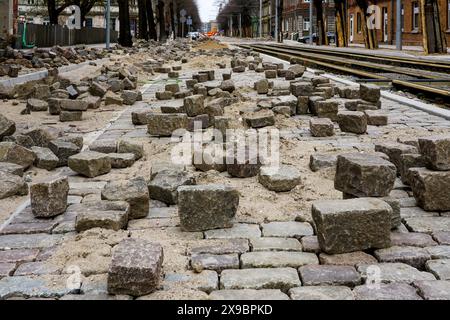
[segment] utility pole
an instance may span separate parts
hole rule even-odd
[[[401,0],[396,0],[396,49],[398,50],[402,50],[402,22],[401,24],[402,16],[402,9]]]
[[[110,50],[110,1],[112,0],[107,0],[106,7],[106,44],[106,49]]]
[[[263,0],[260,0],[260,4],[259,21],[259,37],[262,38],[262,13],[263,9],[262,8],[263,4]]]
[[[313,0],[310,0],[309,15],[309,34],[310,38],[309,41],[312,46],[313,42]]]

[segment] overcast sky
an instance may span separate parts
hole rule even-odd
[[[218,8],[214,5],[215,0],[197,0],[198,8],[199,6],[200,16],[203,22],[207,22],[211,20],[215,20],[217,13]]]

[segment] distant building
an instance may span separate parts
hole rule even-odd
[[[18,0],[19,2],[18,11],[19,19],[30,23],[41,24],[48,24],[49,20],[47,8],[41,0]],[[104,6],[94,6],[85,18],[84,26],[89,27],[104,28],[106,27],[105,8]],[[135,35],[137,31],[138,11],[137,0],[130,0],[130,27],[133,35]],[[111,28],[114,30],[119,31],[119,9],[117,4],[117,0],[111,0],[111,8],[110,12],[111,22]],[[67,9],[59,16],[59,24],[63,25],[66,23],[67,19],[71,13],[69,9]]]
[[[422,23],[420,13],[420,0],[403,0],[401,9],[402,41],[403,45],[423,46]],[[381,19],[381,27],[377,32],[377,39],[380,44],[395,44],[396,30],[396,5],[395,1],[387,0],[379,0],[376,4],[380,7]],[[364,39],[362,31],[362,24],[364,19],[361,11],[354,0],[349,0],[348,6],[348,15],[349,43],[364,43]],[[438,0],[440,11],[439,11],[441,27],[446,35],[447,45],[450,45],[450,0]]]
[[[282,30],[285,38],[296,39],[300,37],[309,35],[310,17],[310,0],[284,0],[283,13],[283,22]],[[333,0],[323,0],[323,9],[325,17],[325,30],[331,33],[335,33],[335,9]],[[313,6],[313,33],[317,33],[316,18],[316,11]]]

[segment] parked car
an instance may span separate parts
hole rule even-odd
[[[187,34],[187,38],[189,38],[193,40],[198,40],[200,37],[200,33],[198,32],[190,32]]]
[[[327,34],[328,41],[330,44],[335,43],[335,33],[329,32]],[[310,36],[308,35],[309,36],[300,37],[298,40],[298,42],[305,43],[310,43]],[[313,36],[313,43],[315,43],[317,41],[318,37],[316,33],[313,33],[312,38]]]

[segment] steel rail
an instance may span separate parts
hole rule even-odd
[[[428,60],[409,57],[403,57],[388,55],[381,55],[369,52],[365,53],[353,52],[342,50],[337,50],[321,48],[316,48],[302,47],[290,45],[282,44],[278,44],[274,45],[267,45],[270,46],[275,46],[299,51],[323,53],[328,55],[349,56],[349,57],[367,59],[384,62],[389,62],[402,63],[412,65],[415,67],[420,66],[431,68],[440,69],[447,72],[450,72],[450,62],[444,61],[434,61]]]
[[[450,74],[437,74],[433,72],[425,70],[420,70],[422,72],[418,72],[419,70],[405,68],[406,67],[391,66],[383,65],[378,63],[370,62],[365,62],[358,60],[351,59],[339,60],[335,57],[331,57],[325,54],[308,53],[302,52],[297,52],[297,50],[278,48],[274,46],[254,45],[252,47],[266,47],[273,48],[280,51],[290,54],[295,54],[307,58],[313,58],[320,59],[325,62],[338,63],[345,65],[352,66],[358,65],[361,67],[373,70],[380,71],[380,70],[387,73],[392,73],[405,75],[417,78],[432,79],[450,79]]]
[[[436,95],[446,99],[446,100],[450,100],[450,91],[443,89],[428,86],[409,81],[403,80],[391,79],[385,76],[349,67],[337,65],[335,60],[333,60],[334,63],[323,62],[312,57],[309,58],[296,52],[287,53],[283,50],[279,48],[274,48],[273,46],[251,45],[240,45],[240,47],[278,57],[284,60],[290,61],[293,59],[300,59],[306,66],[310,65],[322,67],[363,78],[382,80],[379,82],[390,82],[395,86],[416,90],[436,96]]]

